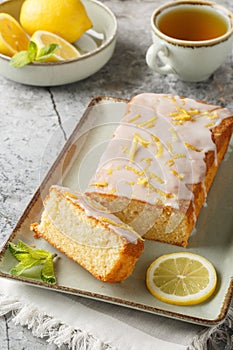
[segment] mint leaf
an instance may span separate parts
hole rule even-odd
[[[13,244],[15,243],[9,242],[8,245],[8,247],[13,256],[17,255],[18,254],[25,254],[25,253],[27,254],[28,253],[25,249],[21,248],[17,245]]]
[[[32,63],[36,58],[38,52],[38,48],[37,45],[34,41],[30,41],[29,44],[27,52],[28,50],[28,54],[31,60]]]
[[[18,245],[13,244],[15,243],[9,242],[8,245],[9,250],[14,257],[19,261],[20,261],[28,257],[29,255],[28,251],[24,248],[19,246],[19,242]]]
[[[10,61],[10,66],[12,66],[16,68],[20,68],[32,62],[32,59],[31,59],[29,54],[28,51],[20,51],[13,56]]]
[[[46,260],[41,271],[41,277],[42,281],[46,282],[47,283],[55,284],[56,282],[55,273],[54,275],[53,258],[55,256],[51,255],[46,259]]]
[[[39,50],[37,45],[34,41],[30,41],[29,44],[28,49],[25,51],[21,51],[15,54],[11,59],[9,64],[13,67],[18,68],[20,68],[24,66],[33,62],[42,62],[49,58],[59,47],[60,49],[60,45],[53,43],[46,45]]]
[[[30,254],[32,258],[37,259],[46,259],[51,253],[45,250],[38,249],[34,249],[30,247],[30,246],[25,243],[21,241],[18,241],[18,248],[25,252],[29,253]]]
[[[11,269],[10,273],[15,276],[17,276],[22,275],[24,271],[33,267],[37,265],[41,265],[42,262],[40,260],[32,259],[30,256],[25,259],[17,264],[16,266]]]
[[[26,277],[35,278],[35,276],[39,276],[44,282],[49,283],[55,284],[56,282],[55,274],[54,273],[53,260],[56,255],[53,255],[49,252],[45,250],[39,249],[34,249],[22,241],[18,241],[17,245],[11,242],[8,243],[8,248],[11,253],[19,262],[18,264],[11,269],[10,273],[15,276],[25,275],[23,276]],[[36,266],[40,266],[40,273],[36,272],[35,275],[35,269],[32,269]]]
[[[43,61],[49,58],[56,50],[60,48],[60,45],[56,44],[48,44],[50,45],[46,45],[40,49],[37,55],[36,60],[37,61]]]

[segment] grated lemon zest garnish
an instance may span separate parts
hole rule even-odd
[[[137,183],[138,185],[142,185],[147,186],[148,184],[148,178],[144,177],[145,178],[139,178],[137,179]]]
[[[210,124],[206,124],[205,127],[208,128],[215,126],[215,123],[208,123]]]
[[[171,170],[170,169],[171,173],[181,180],[185,177],[184,176],[183,174],[179,174],[176,170],[172,169]]]
[[[189,115],[187,111],[186,109],[185,111],[185,109],[178,106],[176,106],[177,111],[175,112],[170,112],[170,113],[169,115],[173,117],[174,117],[182,115]]]
[[[200,114],[200,110],[196,109],[192,109],[192,108],[187,112],[193,115],[197,115]]]
[[[160,198],[156,198],[155,203],[157,205],[162,205],[163,207],[164,203],[163,200]]]
[[[137,149],[137,145],[139,144],[146,148],[149,146],[150,142],[146,140],[140,135],[138,133],[134,133],[134,137],[131,146],[129,158],[131,162],[134,161],[135,156]]]
[[[151,172],[150,175],[150,177],[156,179],[160,184],[164,184],[166,182],[164,180],[155,174]]]
[[[210,114],[211,112],[211,110],[207,110],[209,111],[205,111],[201,113],[201,116],[206,116]]]
[[[149,125],[147,124],[151,125],[149,124],[153,124],[153,126],[154,126],[153,122],[159,118],[156,116],[155,116],[151,118],[146,121],[145,121],[140,124],[137,125],[140,127],[144,127]]]
[[[184,142],[184,145],[188,148],[193,150],[197,152],[201,152],[201,150],[190,144],[186,142]]]
[[[163,196],[167,198],[173,198],[174,196],[170,193],[165,192],[160,189],[157,188],[150,184],[148,184],[151,189],[152,187],[153,191],[154,191],[162,196]]]
[[[108,183],[106,182],[92,182],[94,183],[90,183],[89,186],[104,187],[108,186]]]
[[[137,175],[141,176],[145,174],[144,170],[140,171],[133,167],[128,165],[127,166],[126,164],[125,169],[130,171],[136,174]]]
[[[112,175],[113,172],[112,168],[108,168],[107,173],[108,175]]]
[[[182,153],[173,153],[172,157],[174,158],[172,159],[186,158],[186,155]]]
[[[178,102],[177,101],[175,96],[168,96],[166,95],[162,97],[165,99],[171,100],[169,101],[176,103],[174,102]]]
[[[109,194],[113,194],[116,193],[116,188],[114,188],[110,190],[109,193]]]
[[[182,120],[178,121],[173,121],[173,124],[176,125],[183,125],[184,123],[184,121],[180,121]]]
[[[119,224],[108,218],[101,216],[99,216],[99,220],[105,222],[114,226],[119,226]]]
[[[125,181],[126,184],[131,185],[135,185],[135,182],[133,181]]]
[[[171,118],[172,116],[173,124],[177,125],[181,125],[186,121],[195,121],[195,118],[194,120],[193,115],[200,114],[200,111],[198,110],[192,110],[194,109],[187,110],[178,106],[176,107],[177,111],[178,112],[171,112],[170,114]]]
[[[115,168],[116,170],[120,170],[122,168],[120,166],[116,166]]]
[[[64,195],[74,199],[77,199],[78,198],[75,194],[68,192],[64,192]]]
[[[161,157],[163,153],[163,148],[162,143],[161,143],[159,138],[155,135],[153,135],[152,138],[155,142],[157,147],[157,152],[156,157]]]
[[[216,111],[214,110],[207,110],[209,111],[205,111],[201,113],[202,116],[206,116],[207,119],[215,119],[219,118],[219,117]],[[212,113],[214,114],[211,114]]]
[[[138,140],[137,140],[134,138],[132,142],[129,154],[129,159],[132,163],[134,161],[135,155],[137,150]]]
[[[128,121],[128,123],[131,123],[136,120],[140,118],[141,116],[141,114],[139,114],[135,115],[135,116],[130,118]]]
[[[169,152],[172,152],[173,151],[173,147],[171,142],[169,141],[168,140],[167,145]]]
[[[136,133],[134,133],[134,139],[138,141],[137,142],[141,145],[146,148],[150,145],[151,142],[147,140],[144,139],[140,134]]]
[[[154,121],[153,123],[152,121],[151,123],[146,125],[145,129],[149,129],[154,127],[155,125]]]
[[[168,159],[170,160],[166,160],[168,161],[164,164],[167,165],[170,167],[174,165],[175,163],[176,162],[172,159]]]
[[[187,114],[181,114],[176,116],[175,116],[172,118],[174,122],[175,121],[189,121],[193,120],[192,116]]]
[[[149,163],[152,162],[152,158],[148,157],[146,158],[144,158],[140,161],[144,161]]]
[[[213,115],[209,115],[208,114],[207,119],[213,120],[211,119],[218,119],[219,117],[216,111],[215,111]]]

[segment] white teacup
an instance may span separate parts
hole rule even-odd
[[[194,0],[180,0],[168,3],[155,10],[151,17],[152,37],[153,43],[149,48],[146,55],[146,60],[149,67],[156,72],[163,74],[176,74],[181,80],[194,82],[206,80],[226,59],[232,49],[233,35],[233,14],[226,8],[213,2]]]

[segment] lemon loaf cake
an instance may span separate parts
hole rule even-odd
[[[88,198],[83,194],[71,192],[71,190],[60,186],[52,186],[44,204],[45,207],[41,218],[41,222],[32,224],[31,228],[35,233],[35,237],[42,237],[52,245],[82,266],[98,279],[108,282],[119,282],[125,279],[131,274],[144,246],[144,242],[132,228],[122,222],[116,217],[108,212],[98,204],[90,203]]]
[[[232,133],[233,115],[228,109],[187,98],[172,95],[145,93],[136,96],[128,103],[125,114],[101,158],[95,174],[91,180],[87,189],[86,194],[106,207],[124,222],[130,225],[141,235],[145,238],[187,247],[188,240],[215,176],[217,170],[226,152]]]

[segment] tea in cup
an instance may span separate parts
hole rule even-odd
[[[171,2],[164,5],[155,10],[151,17],[152,38],[153,43],[147,51],[146,58],[147,63],[150,68],[155,71],[162,74],[174,74],[184,81],[190,81],[194,82],[206,80],[220,65],[224,63],[228,55],[232,51],[233,35],[233,15],[229,10],[222,6],[213,2],[193,0],[181,0]]]

